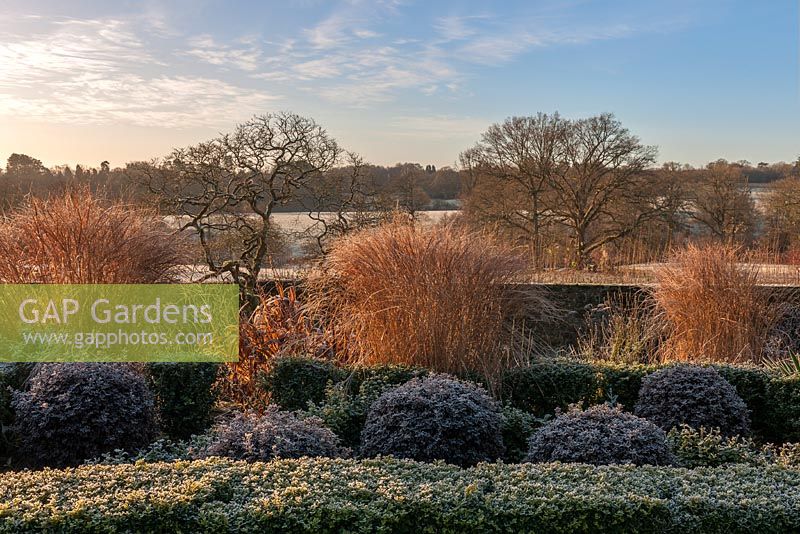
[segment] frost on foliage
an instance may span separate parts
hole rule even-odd
[[[343,457],[349,454],[348,450],[340,446],[339,440],[333,432],[323,426],[320,420],[315,418],[300,419],[295,414],[271,408],[261,415],[240,413],[218,426],[214,431],[214,437],[204,452],[204,456],[220,456],[251,461],[267,461],[278,458],[323,457]]]
[[[686,365],[664,368],[643,378],[638,401],[635,407],[634,413],[651,421],[666,431],[684,424],[696,429],[702,428],[717,428],[723,436],[747,435],[750,431],[750,421],[748,408],[733,386],[727,381],[714,368]]]
[[[573,409],[560,415],[555,419],[538,430],[530,437],[527,461],[536,463],[558,461],[601,465],[611,464],[660,465],[668,465],[674,462],[668,446],[665,432],[648,421],[607,405],[596,405],[584,411]]]
[[[361,436],[361,455],[366,456],[389,455],[423,461],[443,460],[448,463],[464,466],[469,466],[484,461],[494,461],[504,453],[502,437],[502,412],[500,406],[482,389],[474,385],[455,380],[444,375],[439,375],[423,379],[414,379],[380,396],[371,406]]]
[[[117,449],[131,450],[147,445],[156,434],[154,398],[147,386],[144,378],[129,366],[121,364],[83,363],[39,364],[31,376],[29,390],[13,392],[13,405],[16,416],[15,430],[21,442],[19,448],[26,463],[33,465],[59,466],[72,465]]]

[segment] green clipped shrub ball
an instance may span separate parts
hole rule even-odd
[[[220,365],[216,363],[148,363],[146,370],[149,386],[155,394],[158,418],[162,431],[170,437],[176,439],[185,439],[192,435],[202,433],[211,425],[211,413],[217,398],[214,388]]]
[[[506,449],[502,459],[507,463],[518,463],[524,459],[528,450],[528,441],[533,432],[543,424],[546,418],[538,418],[532,414],[511,406],[507,405],[503,406],[502,419],[503,423],[502,430],[503,442]]]
[[[329,361],[317,359],[285,356],[277,358],[273,361],[270,369],[262,379],[263,386],[270,394],[272,402],[285,410],[304,410],[312,403],[317,404],[324,400],[327,384],[337,382],[343,378],[344,372]]]

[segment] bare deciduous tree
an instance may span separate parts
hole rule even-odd
[[[656,181],[646,170],[655,160],[656,148],[644,146],[609,113],[581,120],[563,120],[558,114],[548,115],[541,113],[534,117],[516,117],[489,128],[477,146],[462,155],[462,164],[468,163],[466,172],[486,177],[497,182],[513,182],[513,187],[505,188],[498,204],[502,209],[495,211],[510,227],[528,228],[539,258],[541,249],[542,221],[561,226],[569,232],[576,267],[585,266],[591,253],[609,242],[624,237],[663,208]]]
[[[142,165],[137,169],[151,192],[160,196],[173,214],[180,216],[182,230],[194,230],[204,251],[209,278],[226,275],[241,286],[244,296],[250,298],[254,295],[259,275],[267,265],[272,233],[271,217],[276,207],[294,202],[303,195],[309,184],[334,167],[343,155],[342,148],[313,120],[289,113],[283,112],[258,116],[238,126],[234,132],[200,144],[176,150],[157,166]],[[225,232],[238,234],[240,241],[236,254],[223,260],[216,258],[211,247],[212,235]]]
[[[378,225],[389,218],[390,209],[385,205],[375,200],[376,188],[369,173],[365,172],[365,164],[359,156],[353,153],[348,153],[345,160],[346,165],[326,172],[308,186],[306,195],[302,202],[307,215],[315,223],[304,233],[312,239],[318,252],[324,255],[329,252],[332,241],[356,230]]]
[[[755,207],[748,183],[740,167],[721,161],[709,164],[699,175],[692,197],[693,210],[692,217],[710,235],[727,243],[745,241],[751,237],[756,216]]]
[[[392,204],[396,211],[408,214],[413,220],[417,219],[420,211],[426,208],[430,202],[430,198],[423,188],[424,184],[430,180],[423,169],[419,164],[403,163],[389,169],[389,179],[381,202],[385,205]]]
[[[800,236],[800,177],[787,177],[770,184],[764,199],[764,207],[767,230],[767,235],[772,244],[778,251],[783,251],[796,244]]]
[[[550,208],[559,222],[568,227],[572,235],[575,261],[579,268],[585,266],[590,253],[607,243],[628,235],[643,222],[657,215],[661,209],[658,193],[646,170],[654,163],[657,152],[655,147],[645,146],[610,113],[569,122],[562,144],[564,157],[553,169],[548,182],[553,194]]]
[[[476,146],[461,154],[460,160],[468,177],[472,177],[477,173],[496,183],[496,188],[511,192],[516,201],[513,208],[508,202],[505,209],[495,212],[501,222],[517,230],[530,233],[533,244],[534,260],[537,265],[541,254],[541,235],[543,219],[549,212],[543,200],[549,181],[552,177],[556,167],[562,164],[565,155],[563,142],[568,123],[556,113],[552,115],[540,113],[535,116],[507,118],[503,123],[491,125]]]

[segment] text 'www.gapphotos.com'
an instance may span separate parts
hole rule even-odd
[[[154,345],[163,346],[167,345],[200,346],[213,344],[213,333],[207,332],[180,332],[173,334],[154,332],[126,332],[121,330],[117,332],[93,332],[59,333],[22,332],[23,341],[27,345],[54,345],[71,346],[78,349],[89,347],[104,349],[121,346],[131,346]]]

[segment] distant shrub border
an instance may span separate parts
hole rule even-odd
[[[784,532],[800,530],[800,472],[788,469],[740,466],[688,470],[681,468],[552,464],[524,465],[481,464],[472,469],[383,458],[367,461],[319,459],[283,460],[253,464],[215,458],[189,462],[80,467],[76,469],[0,474],[0,532],[48,531],[319,532],[453,532],[519,531],[564,533],[669,532]]]

